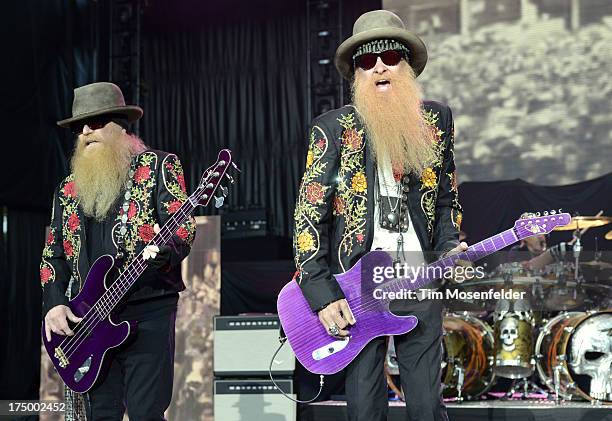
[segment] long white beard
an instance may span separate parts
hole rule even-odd
[[[362,119],[366,132],[371,143],[374,156],[391,161],[394,170],[421,175],[423,171],[431,162],[433,155],[433,144],[434,138],[432,129],[427,126],[423,115],[421,90],[410,67],[402,61],[403,66],[394,75],[374,76],[369,79],[356,76],[353,85],[353,101]],[[379,79],[386,79],[391,81],[391,90],[384,92],[377,92],[375,82]]]
[[[139,138],[123,134],[114,138],[101,140],[100,144],[95,146],[96,150],[85,154],[85,141],[80,139],[72,159],[71,164],[77,195],[80,201],[80,206],[86,215],[100,221],[104,220],[108,215],[111,208],[117,201],[127,179],[131,160],[133,155],[140,152],[146,148]]]

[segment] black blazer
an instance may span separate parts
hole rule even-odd
[[[54,306],[68,304],[67,291],[70,287],[70,297],[75,297],[81,289],[92,264],[87,255],[87,241],[101,241],[96,238],[86,238],[85,215],[80,207],[75,188],[74,175],[70,174],[57,188],[54,195],[50,231],[43,250],[40,268],[40,277],[43,290],[43,316]],[[153,224],[163,225],[187,198],[183,170],[177,155],[150,149],[134,157],[135,170],[131,177],[133,183],[130,192],[130,199],[124,241],[126,255],[122,270],[139,254],[154,234]],[[185,289],[179,263],[188,255],[195,236],[195,221],[190,217],[177,231],[172,238],[170,267],[168,271],[146,269],[129,295],[129,300],[141,300],[176,293]],[[115,219],[112,231],[112,241],[115,255],[121,217],[124,212],[121,208],[124,200],[120,200],[112,217]]]
[[[354,106],[348,105],[316,117],[311,126],[306,168],[300,187],[294,215],[295,222],[293,248],[299,283],[313,311],[344,297],[342,292],[332,275],[349,270],[371,248],[374,225],[374,183],[376,175],[376,164],[373,160],[365,131]],[[448,106],[432,101],[424,101],[423,108],[427,123],[436,133],[435,157],[421,177],[409,175],[403,177],[404,202],[408,207],[410,217],[423,251],[445,252],[458,245],[458,232],[461,219],[461,208],[458,199],[454,160],[454,137],[452,113]]]

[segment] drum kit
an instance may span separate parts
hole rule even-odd
[[[519,263],[502,264],[486,278],[468,282],[459,286],[465,292],[477,292],[506,289],[525,292],[525,299],[499,300],[488,306],[482,302],[463,302],[460,311],[452,308],[444,319],[442,382],[444,399],[456,401],[483,399],[492,395],[491,388],[502,390],[502,399],[514,398],[517,390],[521,398],[534,395],[550,400],[586,400],[612,406],[612,286],[599,282],[597,277],[584,278],[583,272],[590,270],[599,272],[612,268],[612,264],[597,260],[580,262],[580,236],[586,229],[612,223],[612,218],[598,215],[594,217],[574,217],[569,225],[559,228],[563,230],[574,230],[571,260],[552,263],[537,271],[530,271]],[[386,362],[387,380],[392,391],[402,398],[402,391],[395,386],[394,377],[400,374],[391,337]],[[612,241],[612,230],[604,237]]]

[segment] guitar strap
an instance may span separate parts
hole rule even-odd
[[[125,236],[127,232],[127,225],[129,206],[131,195],[131,190],[133,183],[133,177],[135,173],[135,168],[137,160],[137,156],[133,156],[128,174],[128,179],[125,185],[124,201],[120,209],[120,225],[116,243],[117,245],[117,250],[116,259],[120,261],[124,259],[126,253],[125,246]]]

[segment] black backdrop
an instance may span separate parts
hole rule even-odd
[[[228,200],[229,206],[259,204],[271,209],[269,225],[276,235],[289,233],[289,220],[303,162],[306,126],[307,82],[305,18],[303,14],[253,23],[242,23],[187,33],[165,34],[149,34],[145,35],[143,78],[145,84],[142,96],[145,115],[141,127],[144,140],[159,149],[173,151],[184,161],[187,177],[193,189],[204,169],[214,162],[218,149],[229,148],[234,151],[234,158],[242,171],[237,184],[232,186]]]
[[[608,216],[612,214],[612,173],[592,180],[565,186],[541,186],[529,183],[519,179],[499,182],[463,182],[459,187],[460,200],[464,209],[464,218],[462,222],[462,229],[466,234],[470,243],[477,242],[503,230],[510,228],[523,212],[540,212],[560,209],[573,215],[594,215],[601,211]],[[590,229],[582,238],[583,247],[587,250],[595,250],[595,239],[598,238],[598,249],[612,250],[612,241],[603,240],[603,236],[612,228],[612,224],[602,227]],[[571,231],[553,231],[549,237],[549,244],[571,240]]]

